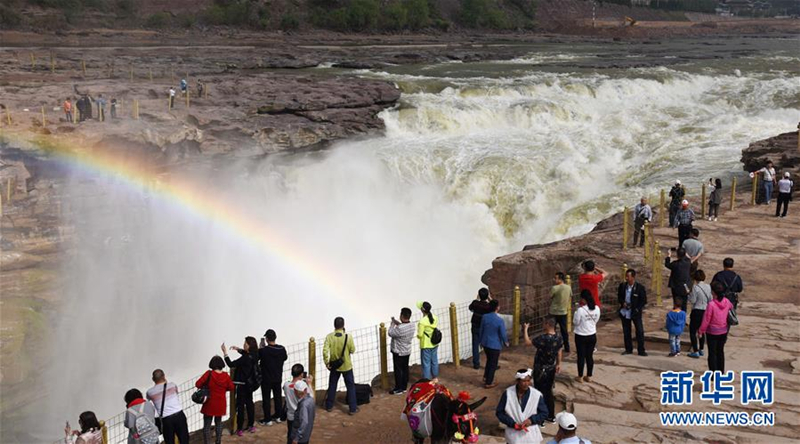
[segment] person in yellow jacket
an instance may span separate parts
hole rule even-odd
[[[438,319],[431,311],[431,305],[427,302],[418,302],[417,306],[421,311],[423,315],[417,326],[417,337],[420,342],[421,348],[422,378],[431,379],[438,377],[439,372],[438,353],[438,344],[433,343],[434,330],[438,327]]]
[[[351,356],[356,350],[353,338],[346,334],[345,329],[345,321],[341,316],[334,319],[334,325],[335,331],[327,335],[324,342],[323,353],[323,359],[326,366],[330,370],[329,383],[325,405],[326,411],[330,412],[333,407],[338,384],[340,376],[344,377],[349,407],[349,414],[352,415],[358,412],[355,389],[354,376]]]

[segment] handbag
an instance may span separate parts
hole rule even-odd
[[[191,397],[192,401],[197,404],[203,404],[209,399],[210,395],[210,391],[209,386],[211,377],[210,370],[207,374],[207,379],[204,385],[193,393]]]
[[[347,333],[345,336],[345,340],[343,346],[341,356],[337,359],[333,361],[330,362],[328,366],[330,370],[335,370],[341,367],[344,363],[344,355],[347,345],[348,337]]]
[[[731,326],[735,326],[739,325],[739,322],[738,317],[734,309],[730,309],[727,316],[727,323],[729,327]]]
[[[164,409],[166,395],[167,387],[168,382],[164,382],[164,388],[162,394],[162,400],[160,409],[159,413],[159,417],[155,418],[155,424],[159,431],[159,433],[163,433],[163,425],[162,420]]]

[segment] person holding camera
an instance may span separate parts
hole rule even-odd
[[[291,368],[291,372],[292,380],[284,383],[283,390],[285,398],[287,429],[287,444],[292,444],[292,436],[293,424],[299,401],[295,392],[295,385],[302,380],[309,388],[312,387],[313,376],[306,373],[302,364],[296,363]],[[314,398],[314,390],[308,390],[306,396]]]
[[[356,398],[354,376],[351,356],[356,350],[353,339],[345,332],[345,321],[341,316],[334,319],[335,331],[327,335],[323,349],[323,361],[330,372],[329,383],[325,405],[326,412],[332,411],[338,384],[340,377],[344,377],[347,400],[349,407],[349,414],[353,415],[358,412]]]
[[[411,344],[416,332],[416,328],[410,321],[412,314],[411,308],[403,307],[400,313],[400,321],[392,317],[390,326],[387,333],[391,340],[390,348],[392,354],[394,369],[395,387],[388,393],[393,394],[403,394],[407,389],[409,377],[409,362],[411,351]]]

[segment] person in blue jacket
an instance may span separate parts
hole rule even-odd
[[[675,301],[673,310],[667,313],[666,318],[666,327],[669,334],[670,352],[669,356],[672,357],[676,356],[680,354],[680,337],[684,329],[686,321],[686,312],[681,309],[681,301]]]
[[[483,315],[481,321],[480,334],[479,332],[481,345],[484,349],[487,359],[483,380],[486,388],[495,388],[498,384],[494,382],[494,375],[498,365],[501,350],[504,346],[508,346],[508,340],[505,323],[502,318],[498,315],[499,307],[499,302],[493,299],[490,303],[491,312]]]

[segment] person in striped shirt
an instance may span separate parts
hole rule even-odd
[[[395,386],[389,393],[394,395],[406,392],[409,378],[409,360],[411,352],[411,344],[416,332],[415,325],[410,322],[412,312],[410,308],[405,307],[401,309],[400,321],[392,317],[390,326],[388,330],[388,334],[391,338],[390,348],[393,358]]]

